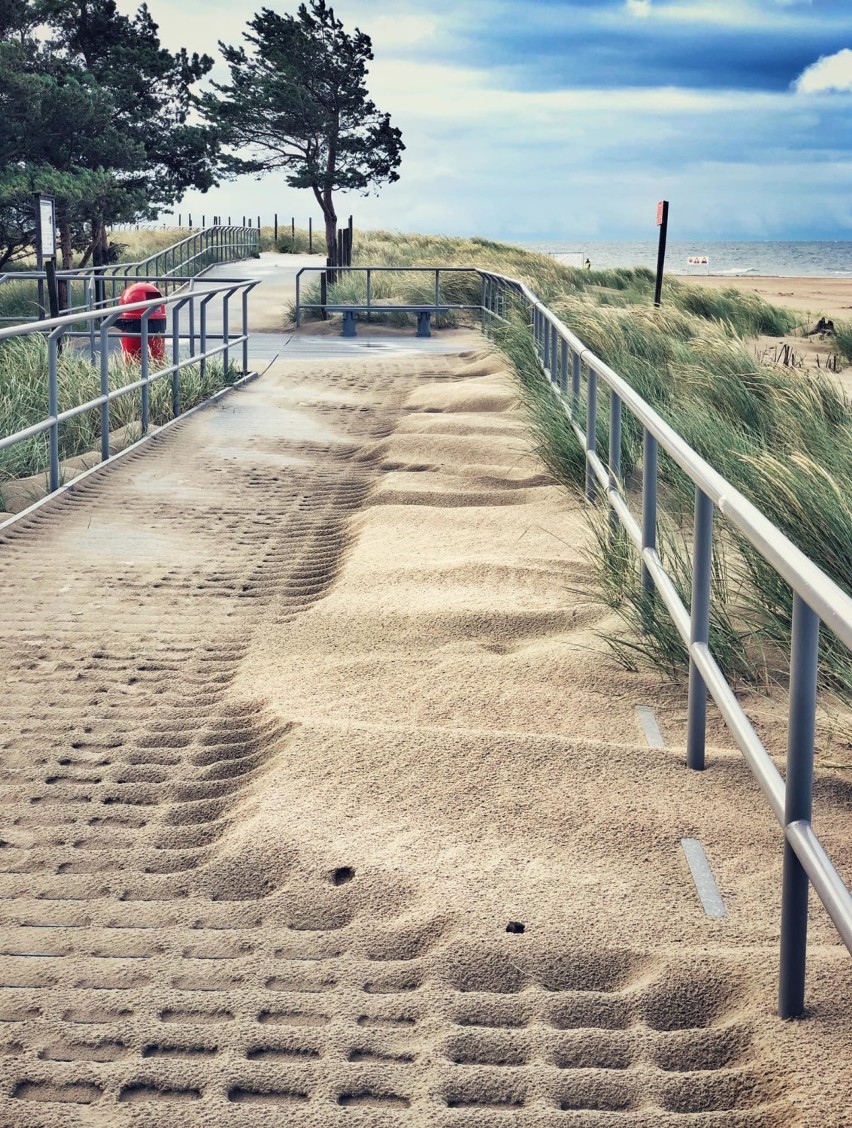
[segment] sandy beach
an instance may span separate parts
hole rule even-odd
[[[674,275],[679,282],[717,290],[730,289],[756,294],[773,304],[784,306],[802,313],[804,324],[809,327],[809,319],[815,323],[820,317],[835,320],[852,320],[852,277],[797,277],[695,275]]]
[[[852,278],[838,278],[694,275],[678,277],[678,281],[715,290],[734,289],[741,292],[756,294],[770,303],[793,310],[799,316],[799,325],[793,332],[782,337],[761,336],[750,341],[749,345],[757,359],[766,364],[780,363],[805,370],[829,371],[847,394],[852,396],[852,365],[839,355],[833,333],[813,333],[821,318],[838,323],[852,320]]]

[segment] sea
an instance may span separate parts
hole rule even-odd
[[[787,241],[703,242],[699,239],[687,242],[668,242],[666,257],[666,273],[697,275],[705,274],[737,276],[760,275],[790,277],[852,277],[852,241]],[[593,269],[643,265],[655,270],[657,258],[657,240],[629,242],[604,241],[574,242],[544,241],[522,243],[527,248],[552,255],[567,264],[581,266],[587,257]],[[705,258],[709,259],[706,265],[688,265],[688,258]]]

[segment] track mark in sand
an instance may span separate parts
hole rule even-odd
[[[410,1100],[397,1094],[376,1092],[371,1090],[365,1090],[356,1092],[347,1092],[340,1095],[337,1102],[341,1107],[384,1109],[407,1109],[410,1105]]]
[[[87,1083],[61,1083],[26,1081],[18,1084],[12,1092],[12,1097],[21,1100],[66,1104],[91,1105],[101,1098],[103,1091],[99,1086]]]
[[[148,1102],[169,1103],[185,1102],[200,1100],[202,1095],[200,1089],[190,1088],[167,1088],[145,1083],[127,1085],[121,1089],[118,1096],[119,1102],[134,1103]]]
[[[142,1058],[161,1058],[183,1060],[192,1060],[212,1058],[218,1053],[218,1046],[204,1046],[193,1044],[156,1043],[143,1046],[141,1053]]]
[[[230,1089],[228,1093],[228,1100],[235,1103],[241,1103],[265,1105],[289,1105],[306,1103],[309,1099],[309,1092],[297,1090],[271,1089],[263,1090],[238,1086]]]
[[[259,1046],[250,1048],[246,1051],[246,1058],[251,1061],[292,1062],[301,1062],[318,1059],[321,1053],[314,1047],[297,1046],[291,1047],[279,1047]]]
[[[124,1042],[105,1041],[104,1042],[88,1043],[60,1042],[52,1044],[46,1047],[39,1055],[41,1059],[50,1061],[67,1062],[85,1061],[94,1062],[106,1062],[119,1060],[129,1053],[129,1048]]]
[[[347,1061],[354,1063],[365,1063],[381,1065],[412,1064],[415,1060],[415,1054],[381,1052],[376,1050],[366,1049],[354,1049],[347,1054]]]
[[[260,1012],[257,1020],[260,1024],[302,1027],[326,1026],[331,1019],[325,1014],[291,1011],[267,1011]]]

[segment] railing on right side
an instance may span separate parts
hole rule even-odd
[[[487,326],[502,320],[511,301],[529,312],[537,354],[544,373],[586,456],[586,497],[592,502],[600,492],[639,552],[645,587],[658,592],[689,652],[687,763],[691,769],[702,770],[705,760],[705,717],[708,691],[714,699],[784,831],[779,990],[779,1014],[786,1019],[804,1015],[809,881],[819,896],[846,947],[852,953],[852,896],[812,828],[814,745],[820,626],[822,622],[852,651],[852,599],[740,493],[691,448],[615,371],[605,364],[522,282],[483,271],[483,316]],[[794,601],[790,673],[786,785],[714,657],[709,641],[710,588],[714,513],[717,509],[793,589]],[[658,449],[663,449],[695,485],[691,608],[685,606],[656,549]],[[644,446],[641,525],[631,513],[624,496],[621,469],[621,419],[626,408],[643,428]],[[608,453],[598,453],[596,418],[600,382],[609,391],[611,425]],[[585,373],[585,426],[580,412]]]

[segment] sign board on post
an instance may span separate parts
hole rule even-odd
[[[37,255],[42,261],[56,258],[56,251],[55,197],[39,193],[36,197]]]
[[[45,270],[50,317],[59,317],[58,290],[56,276],[56,240],[55,199],[52,195],[36,194],[35,199],[37,267],[39,271]],[[40,278],[38,283],[40,312],[43,317],[45,312],[43,283]]]
[[[662,225],[664,220],[664,214],[666,202],[664,201],[659,201],[657,205],[656,224],[658,227]]]

